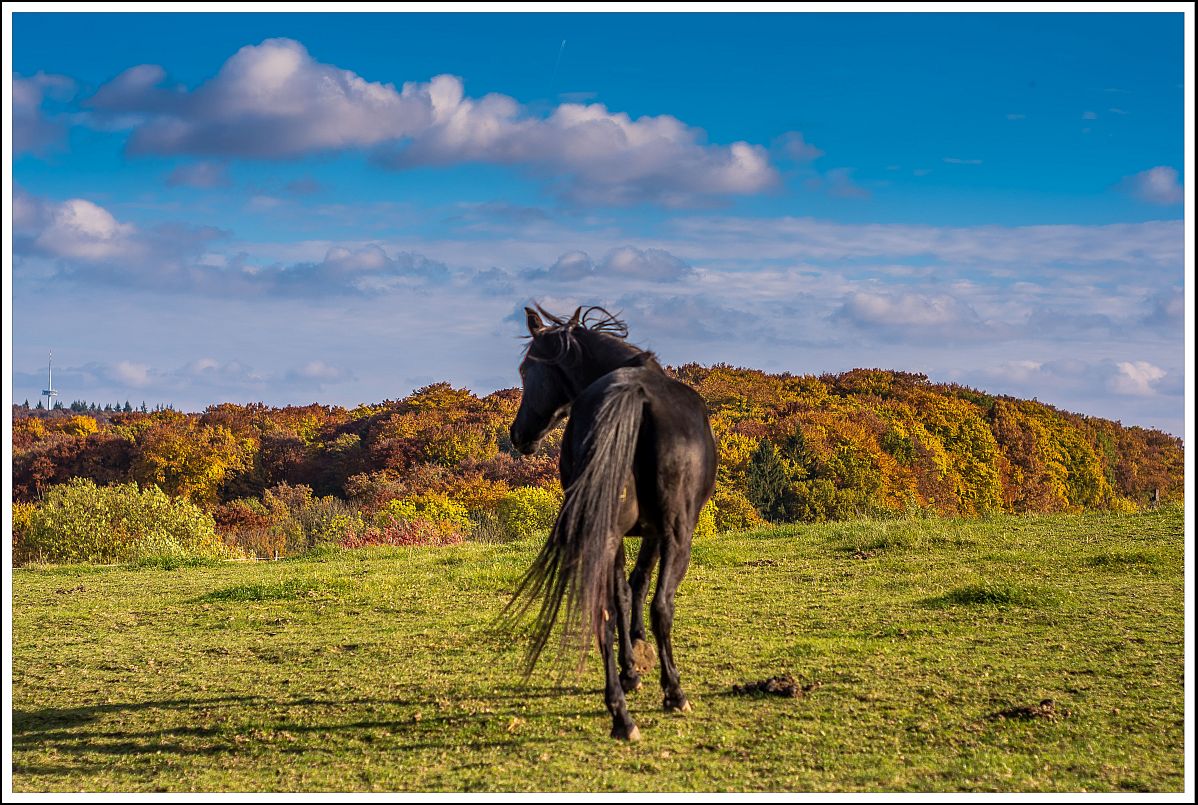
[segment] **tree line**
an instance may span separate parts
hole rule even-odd
[[[993,395],[959,385],[932,383],[922,374],[868,369],[819,376],[779,374],[729,366],[689,364],[667,370],[697,390],[707,402],[719,452],[717,492],[711,510],[718,530],[746,528],[760,523],[922,515],[976,516],[999,512],[1130,511],[1184,497],[1182,440],[1159,431],[1063,411],[1039,402]],[[209,512],[230,533],[252,519],[259,526],[285,509],[293,515],[315,501],[353,522],[370,523],[398,502],[432,521],[487,522],[517,490],[532,488],[556,494],[560,428],[530,458],[517,455],[507,433],[520,402],[519,388],[481,396],[438,382],[400,399],[350,408],[322,405],[276,407],[224,403],[190,414],[167,407],[41,411],[14,405],[13,444],[14,500],[32,504],[72,478],[156,488]]]

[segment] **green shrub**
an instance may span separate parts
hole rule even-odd
[[[715,524],[717,532],[722,533],[745,530],[759,526],[765,522],[744,492],[734,487],[717,486],[712,502],[715,510]]]
[[[703,507],[700,512],[697,522],[694,534],[694,539],[700,539],[717,536],[717,507],[713,500],[709,500]]]
[[[27,539],[31,518],[36,509],[34,504],[14,501],[12,507],[12,548],[13,562],[19,565],[27,561]]]
[[[510,539],[522,538],[545,532],[553,527],[562,501],[558,494],[542,487],[524,486],[511,491],[500,500],[496,510],[499,525]]]
[[[100,563],[139,562],[158,559],[214,559],[226,557],[231,553],[216,534],[213,518],[186,500],[173,500],[155,486],[141,490],[134,483],[100,487],[88,479],[77,478],[50,489],[41,505],[30,515],[23,548],[24,560],[57,563]]]
[[[319,545],[336,544],[348,537],[363,531],[366,526],[360,515],[352,506],[332,496],[314,497],[312,489],[305,485],[281,484],[265,492],[263,503],[267,513],[270,538],[267,542],[281,555],[287,556],[299,554]]]
[[[471,522],[466,507],[457,501],[441,493],[430,492],[405,498],[391,500],[376,513],[374,525],[382,530],[394,525],[400,525],[418,520],[426,521],[434,526],[447,541],[459,538],[470,530]]]

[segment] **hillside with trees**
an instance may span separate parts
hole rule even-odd
[[[164,502],[144,496],[159,493],[188,510],[179,517],[202,532],[186,539],[210,545],[210,530],[233,550],[262,556],[291,555],[321,544],[442,544],[469,538],[504,540],[550,526],[561,497],[556,468],[561,430],[547,438],[537,455],[522,457],[511,446],[508,431],[520,402],[519,388],[480,396],[439,382],[403,398],[350,409],[332,406],[215,405],[198,414],[123,405],[46,411],[13,406],[14,539],[18,561],[57,556],[46,541],[65,540],[66,526],[91,510],[163,511]],[[961,386],[930,383],[924,375],[872,369],[820,376],[763,373],[759,370],[691,364],[667,370],[699,391],[708,403],[720,457],[717,491],[700,527],[725,532],[768,522],[809,522],[868,517],[951,516],[1095,510],[1130,512],[1183,498],[1183,444],[1165,433],[1067,412],[1033,401],[996,396]],[[110,528],[125,532],[139,528],[131,515]],[[110,546],[95,557],[119,560],[121,548]]]

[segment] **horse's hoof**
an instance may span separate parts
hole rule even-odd
[[[620,677],[620,683],[623,690],[626,694],[639,690],[643,687],[643,683],[639,675],[622,675]]]
[[[631,655],[633,668],[639,674],[644,674],[652,670],[656,661],[656,652],[654,646],[644,640],[638,639],[633,642]]]
[[[638,727],[634,724],[629,728],[625,728],[621,726],[613,726],[611,737],[616,739],[623,740],[630,742],[639,742],[642,738]]]
[[[663,709],[668,712],[679,712],[684,713],[692,711],[692,706],[689,701],[684,696],[679,699],[666,698],[663,703]]]

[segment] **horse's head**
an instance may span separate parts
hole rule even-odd
[[[564,365],[573,357],[571,353],[577,349],[573,331],[579,324],[582,308],[577,309],[569,321],[551,318],[552,324],[547,325],[536,310],[526,307],[527,323],[531,340],[519,369],[523,387],[523,394],[521,404],[510,430],[511,442],[525,456],[536,451],[546,434],[566,417],[573,399],[571,379]]]

